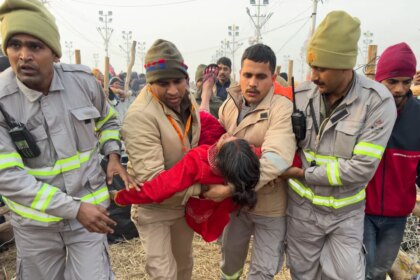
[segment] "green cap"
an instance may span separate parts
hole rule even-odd
[[[307,63],[312,66],[334,69],[353,69],[356,63],[358,48],[358,41],[360,37],[360,20],[343,11],[334,11],[329,13],[317,28],[308,45],[307,52]]]
[[[0,30],[2,38],[2,49],[6,55],[6,52],[8,40],[13,36],[17,34],[28,34],[42,41],[59,57],[62,55],[60,41],[60,35],[53,15],[37,0],[5,0],[0,9],[0,17],[1,25]]]

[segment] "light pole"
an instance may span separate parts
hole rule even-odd
[[[250,10],[247,6],[246,11],[252,22],[255,28],[255,39],[253,39],[249,40],[250,44],[255,43],[260,43],[262,39],[261,32],[262,27],[266,24],[273,14],[273,12],[268,13],[270,14],[264,15],[266,14],[261,14],[261,7],[269,4],[269,0],[258,0],[258,4],[257,5],[256,0],[250,0],[251,5],[256,7],[256,11],[257,12],[252,15]]]
[[[108,27],[108,23],[112,23],[112,11],[107,11],[105,14],[101,9],[99,12],[99,21],[105,25],[102,27],[97,27],[97,30],[100,34],[104,41],[106,57],[109,57],[108,49],[110,37],[111,37],[113,30],[112,28]]]
[[[94,53],[93,56],[93,57],[95,68],[97,68],[99,64],[99,55],[98,53]]]
[[[129,64],[130,58],[130,44],[132,37],[132,31],[122,31],[122,38],[124,43],[123,45],[125,46],[119,45],[119,46],[121,50],[122,50],[126,57],[127,69]]]
[[[230,48],[230,42],[226,39],[225,39],[221,41],[221,49],[219,58],[223,56],[228,56],[228,52]]]
[[[369,45],[374,41],[372,39],[374,34],[372,32],[368,31],[367,31],[363,33],[364,39],[363,41],[364,45],[363,54],[364,52],[364,60],[366,63],[370,63],[371,62],[367,61],[368,57],[368,49]]]
[[[228,34],[231,38],[230,45],[231,54],[232,58],[232,64],[233,80],[235,81],[236,74],[235,63],[235,53],[237,50],[237,49],[243,44],[236,41],[236,37],[239,36],[239,27],[233,24],[233,25],[228,26]]]
[[[141,67],[141,73],[144,73],[144,67],[145,51],[145,47],[146,43],[143,41],[144,42],[139,42],[138,45],[138,54],[140,59]]]
[[[69,61],[70,65],[72,62],[72,58],[73,54],[72,47],[73,49],[72,41],[65,41],[65,47],[66,47],[68,51]]]

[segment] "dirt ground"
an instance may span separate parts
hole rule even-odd
[[[138,238],[118,244],[110,245],[110,251],[112,266],[117,280],[145,280],[149,278],[145,275],[144,267],[145,260],[143,248]],[[194,262],[193,280],[213,280],[220,279],[219,272],[220,250],[220,246],[215,243],[207,243],[197,236],[194,239]],[[15,276],[15,260],[16,250],[14,246],[5,251],[0,253],[0,280],[12,280]],[[291,278],[284,267],[283,270],[273,279],[278,280],[290,280]],[[245,276],[249,265],[249,256],[245,266]]]

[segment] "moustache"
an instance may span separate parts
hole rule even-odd
[[[313,83],[319,86],[321,86],[325,84],[319,81],[315,80],[314,82],[313,80]]]
[[[260,91],[255,88],[250,88],[252,89],[247,89],[246,92],[249,93],[258,93],[259,95]]]
[[[20,63],[19,65],[19,63],[16,65],[18,70],[21,69],[31,69],[36,70],[36,67],[35,66],[30,64],[31,63]]]

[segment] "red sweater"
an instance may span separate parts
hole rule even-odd
[[[369,183],[366,190],[366,205],[365,214],[370,215],[400,217],[408,216],[412,211],[415,205],[416,199],[416,181],[420,183],[420,134],[419,126],[420,120],[420,100],[416,99],[410,91],[406,104],[399,113],[390,138],[381,161],[372,180]]]
[[[118,191],[114,201],[119,205],[155,203],[159,203],[171,197],[174,193],[182,191],[189,187],[195,183],[208,184],[225,184],[223,177],[215,174],[210,167],[208,159],[208,151],[211,146],[209,145],[201,145],[191,150],[176,164],[171,168],[160,173],[160,174],[150,181],[144,182],[143,186],[139,192],[134,189]]]

